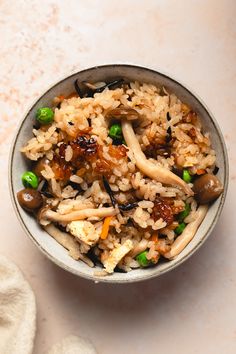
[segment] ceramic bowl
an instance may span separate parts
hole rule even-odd
[[[116,283],[126,283],[140,281],[158,276],[173,269],[182,263],[196,252],[211,233],[220,215],[225,199],[228,181],[228,160],[224,140],[218,124],[204,104],[193,92],[171,77],[153,70],[147,68],[130,65],[117,64],[94,67],[81,71],[63,79],[51,87],[44,93],[38,99],[29,110],[23,119],[17,131],[13,144],[10,157],[9,175],[10,183],[10,192],[15,210],[20,222],[26,233],[36,245],[48,258],[61,267],[66,270],[77,275],[94,281]],[[137,80],[143,82],[151,83],[158,86],[164,86],[169,92],[173,92],[183,101],[187,103],[201,116],[204,130],[210,132],[212,141],[217,157],[217,164],[219,168],[218,176],[224,185],[224,192],[211,206],[205,218],[192,241],[188,245],[174,260],[160,262],[155,266],[150,268],[134,270],[128,273],[115,273],[111,275],[103,277],[94,276],[94,268],[89,267],[81,261],[76,261],[71,258],[66,250],[60,245],[41,228],[33,217],[24,211],[19,205],[15,194],[22,188],[21,181],[19,177],[26,170],[30,168],[29,164],[19,151],[20,149],[32,135],[32,127],[34,123],[35,112],[39,107],[46,106],[50,106],[53,98],[58,95],[63,93],[65,96],[75,90],[73,84],[76,79],[89,82],[108,81],[121,76],[129,81]]]

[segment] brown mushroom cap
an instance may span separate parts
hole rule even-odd
[[[38,191],[34,189],[26,188],[27,189],[23,189],[17,193],[17,197],[18,201],[21,206],[21,207],[30,212],[32,212],[38,209],[42,206],[43,202],[43,199],[41,195]]]
[[[223,191],[223,187],[220,181],[217,177],[212,174],[205,174],[200,177],[196,179],[193,185],[193,192],[194,190],[196,200],[201,204],[205,204],[213,201],[219,197]]]
[[[117,108],[111,110],[107,112],[106,117],[109,118],[121,119],[134,120],[139,119],[140,117],[139,113],[134,109],[129,107],[126,107],[122,105]]]
[[[33,172],[40,178],[42,177],[41,172],[45,169],[45,165],[49,164],[50,162],[46,157],[42,157],[44,158],[39,159],[33,169]]]

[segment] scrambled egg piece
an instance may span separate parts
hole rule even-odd
[[[107,273],[113,273],[114,269],[116,266],[127,253],[133,248],[133,244],[131,240],[126,240],[123,245],[120,246],[112,250],[109,256],[104,262],[104,266]]]
[[[99,239],[100,235],[99,234],[92,223],[88,221],[71,221],[67,226],[67,230],[80,241],[81,241],[90,247],[95,245]]]

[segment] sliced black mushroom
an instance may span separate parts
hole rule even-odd
[[[106,177],[104,176],[103,175],[102,179],[104,187],[109,196],[113,207],[115,208],[116,204],[120,210],[124,212],[124,211],[128,211],[133,209],[137,207],[138,205],[138,204],[134,202],[135,203],[119,204],[118,204],[113,192]]]
[[[42,195],[46,197],[47,198],[52,198],[54,197],[52,192],[51,189],[51,188],[47,180],[42,180],[40,183],[38,190],[41,194]]]
[[[80,98],[81,98],[85,97],[83,92],[82,91],[80,86],[78,82],[78,80],[77,78],[74,82],[74,86],[76,91]]]
[[[217,166],[215,166],[213,172],[211,172],[215,175],[218,173],[219,169],[219,167]]]
[[[106,177],[104,176],[102,176],[102,180],[104,188],[108,194],[110,198],[112,206],[115,208],[116,204],[117,204],[113,191],[112,191],[109,183]]]
[[[93,97],[95,93],[100,93],[106,89],[106,88],[113,89],[114,89],[121,86],[124,82],[124,79],[120,78],[112,81],[108,83],[104,82],[94,83],[90,83],[86,81],[79,82],[78,79],[75,80],[74,85],[76,91],[81,98],[86,97]]]
[[[118,206],[121,211],[128,211],[133,209],[137,207],[139,205],[136,203],[126,203],[128,204],[124,204],[118,205]]]
[[[166,140],[166,144],[169,144],[172,139],[172,131],[170,125],[167,130]]]

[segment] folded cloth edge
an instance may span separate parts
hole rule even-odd
[[[69,335],[61,341],[56,344],[51,348],[47,354],[97,354],[97,352],[91,342],[87,339],[80,337],[72,335]]]

